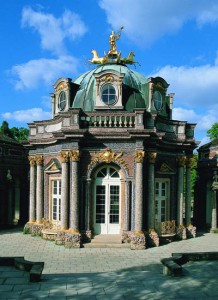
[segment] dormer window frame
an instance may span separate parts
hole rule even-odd
[[[120,110],[124,108],[122,104],[122,80],[125,75],[114,70],[105,70],[105,71],[95,74],[94,74],[96,85],[96,102],[94,108],[97,109],[105,109]],[[105,89],[106,86],[108,89],[108,94],[107,91],[104,95]],[[104,96],[108,97],[108,101],[106,101],[102,98],[106,97]],[[113,96],[115,100],[110,102],[110,97],[112,100]]]

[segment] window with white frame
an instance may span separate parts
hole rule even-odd
[[[52,181],[51,187],[52,185],[52,197],[51,210],[52,220],[57,222],[61,220],[61,180],[52,180],[51,183]]]

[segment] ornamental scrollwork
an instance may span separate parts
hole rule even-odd
[[[80,159],[80,154],[79,150],[71,150],[69,153],[71,161],[79,161]]]
[[[181,156],[177,158],[177,163],[178,161],[179,166],[184,167],[186,163],[186,156]]]
[[[144,151],[140,150],[135,150],[134,157],[136,163],[142,163],[144,159],[145,153]]]
[[[37,165],[42,165],[43,163],[43,156],[41,155],[37,155],[36,154],[35,159]]]
[[[154,164],[156,160],[157,156],[157,153],[155,152],[148,152],[147,154],[149,163],[153,163]]]
[[[69,151],[62,151],[60,152],[61,158],[61,162],[64,163],[68,162],[69,160]]]
[[[121,152],[117,154],[110,149],[111,148],[105,148],[107,149],[103,152],[98,152],[97,154],[92,160],[88,167],[88,169],[91,169],[96,163],[103,162],[108,164],[112,162],[117,162],[122,165],[127,169],[128,169],[127,165],[124,159],[122,158],[123,152]]]
[[[35,156],[28,156],[28,159],[31,166],[34,166],[36,163]]]

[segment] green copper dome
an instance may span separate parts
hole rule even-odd
[[[132,70],[125,65],[108,63],[102,64],[78,77],[74,82],[78,87],[78,89],[75,95],[74,100],[72,106],[74,108],[80,108],[84,111],[90,112],[95,111],[96,99],[96,80],[95,75],[103,72],[108,73],[115,71],[124,74],[122,81],[122,101],[123,109],[127,111],[132,111],[136,108],[140,108],[145,109],[148,103],[148,80],[141,74]]]

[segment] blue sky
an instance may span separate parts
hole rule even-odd
[[[60,77],[68,77],[75,79],[90,68],[85,62],[92,57],[91,50],[96,49],[101,57],[109,49],[108,38],[112,30],[118,31],[121,25],[125,26],[116,48],[122,51],[122,56],[127,56],[130,51],[134,51],[136,60],[142,65],[136,67],[136,71],[143,73],[146,77],[155,76],[162,76],[169,84],[168,93],[175,93],[174,101],[173,118],[179,120],[197,123],[195,133],[196,139],[203,143],[207,142],[206,133],[213,123],[218,122],[218,8],[218,0],[124,0],[9,0],[1,2],[0,34],[1,38],[0,49],[0,88],[1,92],[0,123],[6,119],[10,126],[27,127],[28,122],[51,118],[50,94],[53,90],[53,84]]]

